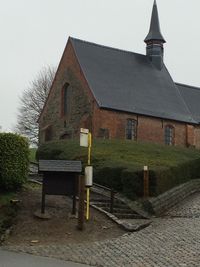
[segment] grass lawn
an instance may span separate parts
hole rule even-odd
[[[193,160],[200,159],[200,151],[192,148],[187,148],[173,147],[162,145],[147,143],[143,143],[131,141],[119,140],[97,140],[93,142],[92,151],[92,164],[97,167],[103,165],[109,166],[110,165],[129,167],[133,166],[139,168],[143,168],[144,165],[148,165],[151,169],[160,168],[166,168],[178,165]],[[40,157],[46,159],[44,158],[54,159],[80,159],[84,162],[88,161],[87,160],[87,148],[80,147],[78,141],[60,141],[56,142],[50,142],[45,145],[41,146],[40,151]]]

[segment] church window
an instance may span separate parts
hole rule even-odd
[[[132,140],[136,140],[137,136],[137,121],[133,119],[129,119],[127,120],[126,131],[126,139]]]
[[[168,145],[174,145],[174,127],[170,125],[167,125],[165,128],[165,144]]]
[[[70,88],[68,83],[63,87],[62,96],[62,115],[65,116],[69,113],[70,103],[69,96],[70,98]]]

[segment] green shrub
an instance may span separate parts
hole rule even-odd
[[[94,167],[94,181],[105,186],[111,187],[118,191],[122,192],[129,198],[134,199],[143,195],[143,165],[149,165],[150,181],[150,195],[153,196],[160,194],[173,187],[189,180],[199,177],[200,169],[200,152],[194,149],[175,147],[153,144],[135,142],[123,140],[94,140],[92,148],[92,164]],[[81,160],[85,166],[87,162],[87,148],[80,147],[78,140],[60,140],[62,141],[49,142],[40,146],[37,152],[37,158],[44,159],[54,159],[77,160]]]
[[[112,188],[118,191],[122,191],[123,185],[121,177],[121,172],[122,174],[123,168],[121,167],[101,167],[103,168],[95,169],[95,178],[94,180],[95,182],[108,187],[111,188]]]
[[[22,185],[25,180],[26,180],[28,172],[29,156],[29,149],[27,140],[25,138],[15,134],[9,133],[0,133],[0,189],[3,190],[15,190]]]
[[[123,186],[122,189],[123,194],[125,194],[128,198],[133,199],[134,199],[139,196],[142,196],[143,186],[143,181],[140,176],[140,172],[137,171],[132,169],[127,169],[122,172],[122,182]]]
[[[155,169],[153,172],[156,180],[156,192],[155,190],[156,195],[158,195],[172,188],[173,187],[186,182],[192,179],[195,179],[200,177],[200,157],[199,159],[193,160],[188,160],[188,161],[181,164],[177,164],[176,166],[171,167],[158,170]]]

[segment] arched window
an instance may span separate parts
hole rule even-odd
[[[174,136],[175,130],[173,126],[169,125],[168,125],[166,126],[165,127],[165,144],[168,145],[174,145]]]
[[[126,132],[126,139],[132,140],[136,140],[137,136],[137,121],[133,119],[127,119]]]
[[[70,109],[69,103],[70,105],[69,96],[70,98],[69,92],[70,94],[70,88],[68,83],[64,85],[62,92],[62,108],[61,112],[63,116],[66,116],[69,112],[69,107]]]

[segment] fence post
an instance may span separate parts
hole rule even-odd
[[[83,230],[84,228],[84,203],[85,187],[85,181],[84,176],[81,176],[80,174],[79,179],[79,201],[78,218],[78,223],[77,227],[79,230]]]
[[[144,198],[148,198],[149,196],[149,173],[148,166],[144,166],[144,174],[143,179],[144,189],[143,193],[144,191]]]
[[[45,196],[44,183],[44,178],[43,176],[42,190],[42,199],[41,210],[41,214],[45,214]]]

